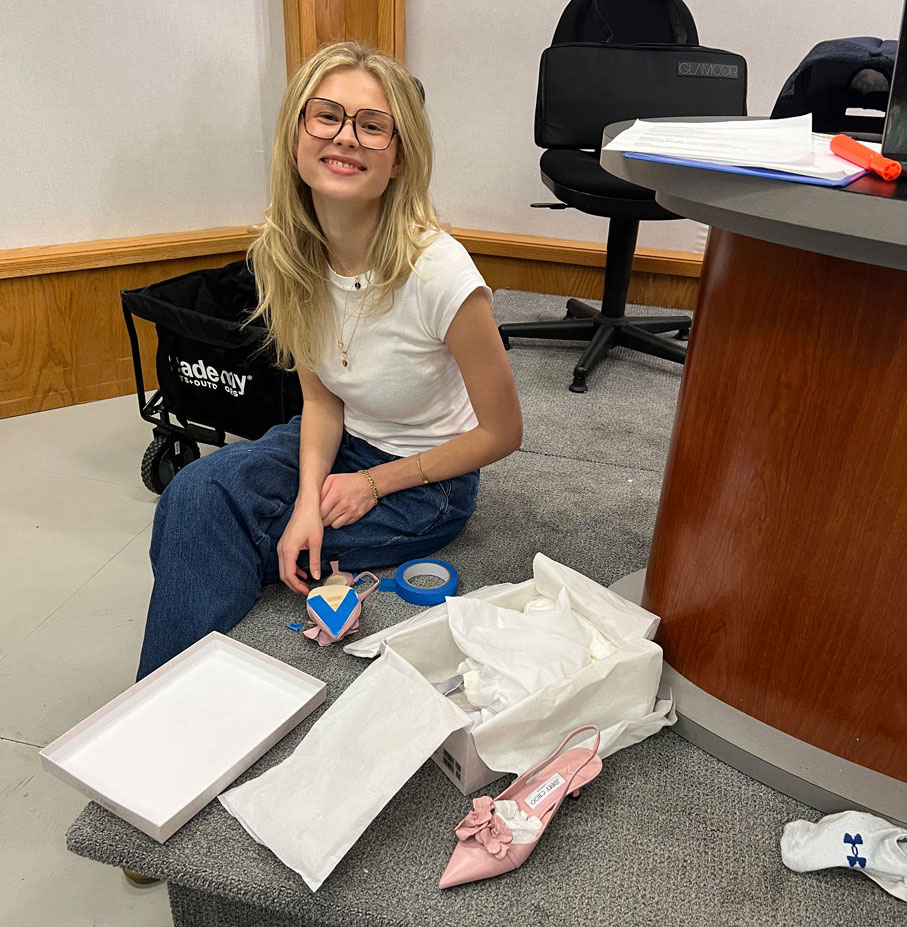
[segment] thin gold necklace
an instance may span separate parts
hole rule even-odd
[[[347,320],[347,312],[351,291],[345,288],[345,297],[340,329],[338,333],[334,312],[332,308],[331,317],[335,335],[340,353],[341,363],[344,368],[349,366],[348,353],[361,317],[361,308],[357,314],[355,323],[348,342],[344,343],[344,332]],[[354,288],[358,291],[361,287],[361,275],[357,275],[354,282]],[[334,261],[342,271],[343,266],[335,257]],[[342,276],[349,277],[350,275],[344,272]]]
[[[344,265],[335,257],[333,261],[340,269],[341,275],[348,278],[352,275],[347,272]],[[354,283],[354,288],[358,291],[361,287],[361,281],[362,273],[355,276]]]

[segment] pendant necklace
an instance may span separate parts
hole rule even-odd
[[[345,288],[345,297],[340,329],[338,333],[335,315],[332,307],[331,318],[341,359],[341,363],[344,368],[349,367],[348,353],[361,317],[361,308],[357,315],[356,320],[348,341],[344,342],[343,335],[347,320],[347,310],[352,290]],[[361,289],[361,275],[356,275],[353,286],[357,291]],[[343,266],[335,258],[334,262],[343,270]],[[348,277],[349,275],[345,273],[343,275]]]

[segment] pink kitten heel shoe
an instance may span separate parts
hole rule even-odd
[[[600,741],[600,731],[592,725],[578,728],[567,737],[553,754],[520,776],[494,800],[487,795],[473,800],[473,810],[454,828],[459,841],[438,886],[442,889],[494,877],[518,869],[532,853],[555,813],[567,795],[577,797],[580,790],[600,773],[603,763],[597,752]],[[580,733],[595,731],[593,748],[575,747],[564,752],[565,746]]]

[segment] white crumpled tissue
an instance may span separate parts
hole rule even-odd
[[[500,607],[488,602],[458,598],[448,598],[449,625],[456,644],[467,658],[457,670],[463,674],[466,694],[473,706],[497,713],[557,680],[574,675],[591,662],[590,632],[573,614],[566,590],[562,589],[553,607],[525,612]]]

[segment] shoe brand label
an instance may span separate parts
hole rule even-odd
[[[538,788],[524,800],[529,809],[533,809],[550,795],[566,785],[566,781],[562,778],[560,774],[556,774]]]
[[[180,380],[189,385],[199,386],[215,390],[221,385],[228,394],[235,396],[243,396],[247,382],[252,378],[247,375],[240,375],[228,370],[219,371],[212,366],[206,364],[201,360],[191,363],[174,357],[173,360],[177,367]]]
[[[677,72],[678,76],[693,77],[735,79],[739,77],[737,65],[713,63],[715,62],[678,61],[677,66]]]

